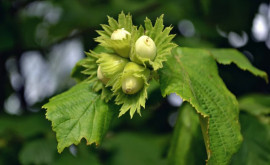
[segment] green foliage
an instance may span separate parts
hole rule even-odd
[[[262,123],[253,116],[252,116],[248,114],[242,114],[241,116],[240,114],[241,131],[243,135],[244,139],[243,143],[239,151],[233,156],[231,165],[238,165],[243,164],[248,165],[252,165],[256,164],[261,165],[269,165],[270,159],[270,127],[269,123],[268,125]]]
[[[55,144],[56,146],[56,142],[54,140],[48,139],[42,139],[38,140],[35,140],[25,144],[25,145],[20,152],[19,157],[20,161],[23,165],[30,164],[52,164],[54,160],[54,156],[56,151]]]
[[[19,154],[20,163],[24,165],[37,164],[42,164],[63,165],[70,165],[79,164],[83,165],[91,163],[91,165],[98,165],[100,164],[98,159],[95,153],[91,152],[87,146],[81,145],[74,147],[75,151],[75,155],[73,155],[68,151],[63,152],[61,155],[57,154],[56,147],[55,149],[56,141],[46,138],[39,138],[41,139],[31,141],[26,143],[21,150]]]
[[[105,23],[106,14],[114,17],[123,9],[133,14],[133,22],[138,23],[143,21],[147,15],[150,19],[144,22],[149,23],[162,13],[165,15],[164,24],[176,26],[183,21],[190,21],[195,28],[194,35],[187,37],[178,35],[174,41],[181,46],[208,48],[214,48],[219,46],[230,47],[226,37],[229,33],[242,32],[252,36],[250,26],[261,1],[255,1],[236,0],[221,1],[203,0],[199,1],[181,0],[174,0],[166,1],[160,0],[128,1],[124,0],[100,1],[95,0],[67,1],[12,1],[4,0],[0,2],[1,23],[0,27],[1,81],[1,106],[6,101],[8,96],[13,92],[20,94],[21,107],[25,106],[23,95],[27,85],[26,77],[20,67],[16,69],[8,67],[11,61],[15,61],[16,65],[20,64],[21,56],[31,51],[42,55],[42,59],[49,59],[56,54],[51,53],[52,48],[74,39],[82,43],[85,50],[94,48],[96,44],[92,38],[97,36],[95,31],[101,23]],[[35,113],[26,109],[22,110],[22,115],[18,116],[6,115],[2,108],[0,114],[0,164],[59,164],[135,164],[164,164],[167,148],[163,148],[158,141],[164,138],[159,136],[171,131],[171,128],[165,128],[167,123],[163,122],[171,110],[166,101],[161,100],[159,85],[153,85],[151,80],[147,89],[148,99],[145,106],[146,110],[142,111],[143,119],[138,115],[131,120],[125,115],[117,120],[118,124],[106,138],[105,144],[97,149],[93,147],[85,146],[84,142],[77,147],[78,154],[73,155],[66,149],[59,155],[53,146],[55,138],[49,123],[41,112]],[[240,115],[240,122],[244,140],[240,149],[233,157],[231,164],[269,164],[269,145],[269,95],[252,94],[239,98],[239,106],[242,111]],[[171,144],[179,144],[174,148],[175,154],[171,148],[170,157],[177,162],[183,162],[199,164],[205,162],[199,153],[203,148],[200,130],[195,129],[195,124],[199,124],[198,118],[190,106],[180,107],[179,116],[173,138],[180,141],[172,140]],[[227,65],[232,63],[239,67],[267,80],[266,73],[252,66],[250,62],[239,51],[231,49],[209,49],[210,53],[218,63]],[[233,82],[225,78],[230,90],[235,91],[240,95],[250,92],[258,92],[269,93],[269,88],[257,79],[251,80],[246,78]],[[244,49],[250,51],[254,56],[254,65],[269,71],[269,50],[264,44],[258,43],[250,39]],[[55,118],[67,117],[69,111],[75,114],[82,112],[73,110],[82,106],[74,104],[66,103],[71,99],[82,98],[73,89],[74,95],[70,93],[63,101],[65,108],[53,106]],[[108,102],[112,97],[110,89],[101,84],[90,82],[89,92]],[[96,65],[89,65],[85,68],[93,68],[94,72],[85,75],[81,73],[88,63],[83,59],[74,67],[72,75],[78,83],[83,81],[91,74],[96,75]],[[23,87],[18,91],[13,86],[14,74],[25,81]],[[200,117],[204,134],[207,130],[207,118]],[[99,46],[95,53],[112,53]],[[150,35],[149,31],[139,28],[137,33]],[[200,58],[189,61],[197,61],[193,68],[201,67]],[[159,74],[151,72],[152,78],[158,80]],[[38,154],[44,152],[43,146],[47,152],[42,159]],[[57,134],[65,131],[61,124]],[[82,101],[91,102],[92,98],[83,98]],[[41,103],[34,105],[34,109],[45,102],[40,99]],[[239,87],[234,87],[235,83],[245,83]],[[187,121],[191,121],[191,127],[186,126]],[[130,100],[123,95],[123,102]],[[156,67],[168,64],[160,62]],[[174,65],[172,70],[177,69],[179,65]],[[221,75],[223,76],[224,67],[221,67]],[[58,81],[59,86],[66,81]],[[147,135],[139,133],[147,130]],[[168,50],[166,56],[172,56]],[[187,159],[183,160],[184,155],[188,155]],[[131,133],[120,133],[127,130]],[[183,87],[183,92],[189,89]],[[132,129],[128,126],[132,122]],[[178,32],[176,27],[173,32]],[[57,93],[62,91],[57,88]],[[215,122],[220,122],[216,117]],[[99,123],[94,121],[89,124]],[[154,24],[157,30],[161,30]],[[237,72],[227,74],[238,74]],[[100,89],[95,90],[94,86]],[[155,134],[150,132],[155,130]],[[180,75],[171,75],[176,77]],[[199,76],[203,77],[204,73]]]
[[[125,164],[134,165],[166,165],[167,163],[166,159],[162,155],[168,140],[168,136],[161,136],[157,134],[148,134],[150,133],[145,134],[139,133],[124,132],[113,136],[105,141],[102,147],[103,148],[111,152],[112,152],[111,160],[108,163],[108,165],[127,165]]]
[[[36,115],[27,116],[23,117],[23,118],[19,116],[0,116],[0,136],[10,133],[14,134],[22,138],[29,138],[38,134],[41,134],[46,132],[51,129],[50,128],[48,124],[48,121],[39,119],[44,117],[40,114],[34,114]]]
[[[269,100],[270,96],[269,95],[255,94],[249,94],[239,98],[239,107],[242,112],[240,116],[241,129],[244,139],[243,143],[239,151],[233,157],[232,161],[232,165],[245,164],[249,165],[256,164],[265,165],[269,165],[270,159],[270,128],[269,116],[270,108]]]
[[[253,66],[245,56],[238,51],[234,49],[209,49],[210,53],[211,53],[218,63],[226,65],[228,65],[232,63],[236,64],[240,69],[249,71],[250,72],[256,76],[258,76],[264,78],[266,82],[268,82],[268,78],[267,73]]]
[[[259,94],[248,94],[250,95],[246,95],[240,98],[239,99],[239,107],[240,109],[249,113],[255,116],[265,115],[269,115],[270,113],[270,97],[269,95]]]
[[[162,93],[164,96],[171,93],[175,93],[182,97],[183,101],[188,101],[197,111],[202,116],[201,125],[207,129],[203,129],[203,133],[206,145],[208,157],[208,164],[218,164],[220,165],[229,163],[232,155],[239,149],[242,139],[240,132],[240,126],[238,120],[239,111],[237,102],[235,98],[227,89],[223,82],[218,75],[217,66],[214,60],[207,51],[200,49],[178,48],[174,50],[174,51],[164,67],[160,73],[160,81]]]
[[[97,156],[94,152],[90,151],[89,147],[88,147],[84,145],[78,145],[76,148],[76,154],[74,155],[67,151],[64,151],[57,159],[56,158],[52,164],[53,165],[72,165],[76,164],[85,165],[91,164],[92,165],[101,165],[100,161],[99,161]]]
[[[58,142],[58,151],[62,152],[64,148],[74,144],[79,144],[82,138],[86,139],[88,144],[94,143],[99,144],[106,133],[114,116],[116,107],[108,103],[113,97],[116,104],[121,105],[119,117],[129,110],[132,118],[135,112],[140,113],[140,108],[145,106],[150,78],[159,79],[161,91],[163,96],[174,93],[182,97],[183,101],[188,101],[192,107],[185,107],[179,116],[175,130],[169,154],[169,160],[170,164],[197,164],[202,162],[203,156],[193,162],[194,158],[198,158],[198,153],[191,153],[191,148],[193,143],[199,143],[198,138],[202,136],[198,131],[198,123],[200,123],[208,157],[207,162],[210,165],[216,164],[221,165],[229,164],[232,156],[237,152],[242,142],[242,138],[238,118],[239,114],[238,103],[235,97],[226,87],[222,80],[219,76],[216,62],[223,64],[228,64],[235,63],[240,69],[247,70],[253,74],[261,77],[268,81],[266,73],[252,66],[248,60],[242,54],[235,50],[231,49],[213,49],[209,50],[189,48],[177,48],[170,52],[177,45],[170,42],[175,36],[169,34],[173,27],[164,28],[163,21],[163,15],[157,19],[153,26],[149,18],[145,18],[145,30],[142,25],[138,27],[133,25],[131,15],[126,15],[122,12],[119,16],[118,21],[108,16],[108,21],[109,25],[101,25],[104,31],[97,31],[100,36],[95,39],[101,44],[99,45],[107,50],[93,51],[86,53],[88,57],[78,62],[72,72],[72,76],[79,82],[84,78],[81,74],[82,73],[88,76],[87,80],[75,86],[68,91],[53,98],[46,104],[42,107],[47,109],[47,118],[52,121],[53,130],[55,131]],[[136,54],[135,47],[136,40],[142,35],[146,35],[153,39],[157,48],[157,55],[153,61],[147,58],[144,58]],[[122,81],[131,76],[142,79],[144,83],[143,89],[134,94],[130,95],[123,92],[122,87]],[[115,30],[123,28],[128,31],[131,35],[126,35],[126,38],[119,40],[115,40],[110,37]],[[102,71],[103,77],[108,78],[108,81],[101,82],[97,75],[98,66]],[[137,66],[129,70],[127,67],[131,60]],[[118,158],[114,161],[119,164],[126,162]],[[193,107],[197,111],[198,116],[192,112]],[[188,128],[191,132],[185,132]]]
[[[270,145],[269,147],[270,139],[270,128],[269,124],[262,122],[258,116],[255,117],[253,112],[251,112],[241,109],[240,117],[239,121],[241,125],[241,132],[243,136],[243,142],[238,152],[233,156],[230,165],[238,165],[242,164],[249,165],[257,164],[264,165],[268,165],[270,161],[270,157],[268,153],[270,152]],[[201,134],[200,130],[195,131],[196,125],[198,126],[199,122],[197,116],[194,112],[194,109],[189,105],[185,105],[180,108],[179,119],[174,131],[174,135],[172,140],[169,157],[170,164],[193,164],[192,161],[197,161],[195,164],[203,164],[203,160],[198,161],[198,159],[201,158],[204,147],[201,144],[200,137],[197,136]],[[239,98],[240,105],[244,102],[251,105],[254,104],[253,100],[248,98],[253,98],[254,94],[250,94],[243,97]],[[260,95],[261,100],[265,100],[270,96],[266,95],[264,96]],[[253,111],[256,112],[256,108],[257,107],[253,106]],[[190,124],[186,126],[183,121]],[[186,150],[186,146],[190,148],[190,150]],[[270,108],[270,106],[266,106],[263,108]],[[186,143],[192,143],[191,146]],[[176,151],[172,152],[173,148]],[[241,100],[245,98],[243,102]],[[260,107],[258,105],[258,110]],[[176,138],[177,140],[173,139]]]
[[[72,144],[79,144],[79,143],[83,137],[87,140],[87,144],[96,143],[98,146],[108,129],[116,111],[113,107],[101,100],[99,95],[91,91],[91,85],[83,82],[73,87],[68,91],[54,97],[46,104],[42,107],[47,109],[46,116],[48,120],[52,121],[52,125],[53,129],[56,133],[56,135],[58,142],[58,151],[62,152],[64,148],[69,146]]]
[[[206,152],[204,148],[204,144],[201,130],[200,129],[200,122],[198,116],[195,112],[194,107],[193,109],[191,105],[187,104],[186,104],[180,108],[178,114],[177,122],[174,128],[174,131],[173,136],[171,140],[171,143],[168,156],[169,161],[168,159],[170,165],[201,165],[205,164],[206,156],[207,158]]]

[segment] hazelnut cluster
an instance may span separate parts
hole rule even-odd
[[[122,12],[119,16],[118,21],[108,16],[108,25],[101,25],[103,29],[96,32],[101,35],[94,40],[98,42],[102,48],[102,52],[91,51],[87,54],[89,58],[84,66],[87,69],[83,72],[89,76],[89,80],[94,84],[93,87],[95,91],[102,90],[101,98],[107,101],[111,100],[114,96],[115,100],[115,103],[122,106],[120,110],[120,115],[124,114],[125,112],[130,111],[131,118],[136,111],[140,114],[140,108],[145,106],[145,101],[147,98],[147,89],[149,85],[148,83],[154,73],[160,68],[162,68],[162,62],[166,61],[168,56],[171,54],[171,49],[177,46],[171,42],[174,36],[169,34],[172,28],[167,26],[164,30],[163,20],[163,16],[157,19],[155,25],[153,26],[150,20],[146,17],[145,24],[145,29],[141,26],[138,27],[133,25],[131,15],[126,15]]]
[[[138,65],[143,63],[141,62],[137,62],[140,64],[136,64],[138,63],[132,61],[128,62],[124,59],[120,59],[123,58],[128,58],[130,61],[129,56],[131,48],[131,45],[127,44],[126,46],[120,47],[115,48],[116,55],[110,55],[113,56],[119,55],[119,57],[111,58],[111,63],[116,63],[115,67],[121,67],[123,70],[122,87],[122,91],[126,94],[134,94],[141,90],[144,86],[144,82],[142,77],[138,77],[131,75],[137,70],[138,70],[143,67],[143,66]],[[153,61],[157,53],[156,50],[156,46],[154,42],[149,36],[144,35],[137,39],[135,46],[135,53],[140,57],[146,58]],[[114,40],[120,40],[127,39],[131,34],[123,28],[119,29],[116,29],[111,35],[111,39]],[[105,85],[106,85],[110,78],[105,75],[110,74],[108,73],[104,73],[101,65],[98,66],[97,75],[98,79]],[[123,63],[125,63],[125,67],[123,69]]]

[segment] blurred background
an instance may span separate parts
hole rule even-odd
[[[0,0],[0,129],[0,164],[110,164],[114,165],[135,164],[165,164],[176,119],[185,113],[184,109],[191,108],[187,105],[182,105],[181,99],[174,94],[165,99],[162,98],[159,90],[153,91],[149,98],[147,108],[140,118],[137,114],[131,121],[127,115],[114,121],[110,131],[99,148],[86,146],[84,141],[78,146],[72,146],[64,151],[61,155],[57,153],[55,133],[51,129],[51,123],[45,119],[45,110],[40,108],[49,98],[70,88],[75,82],[70,76],[71,70],[77,61],[85,57],[84,52],[97,46],[93,39],[98,36],[95,30],[101,29],[100,24],[107,24],[107,15],[116,18],[121,11],[130,12],[133,16],[134,25],[143,24],[143,20],[147,15],[153,22],[160,14],[165,14],[164,22],[166,26],[173,25],[173,33],[177,34],[174,42],[181,46],[204,48],[235,48],[245,54],[252,64],[258,68],[270,73],[270,5],[268,0],[228,0],[224,1],[204,0],[139,0],[135,1],[127,0],[64,0],[60,1],[48,0]],[[225,66],[219,65],[219,72],[228,88],[239,98],[242,111],[240,118],[243,133],[252,143],[244,143],[237,156],[233,159],[232,164],[244,163],[247,151],[251,149],[260,155],[250,158],[260,164],[270,164],[270,131],[269,127],[270,105],[270,87],[261,79],[239,69],[235,65]],[[205,164],[206,155],[200,129],[191,141],[197,146],[189,146],[187,161],[196,158],[195,164]],[[253,139],[254,130],[259,131],[257,139]],[[258,108],[260,113],[254,112]]]

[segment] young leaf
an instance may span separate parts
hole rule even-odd
[[[229,163],[232,156],[239,148],[242,141],[242,137],[240,133],[240,126],[238,120],[238,115],[239,113],[237,101],[234,95],[228,90],[218,74],[217,66],[214,59],[209,54],[207,51],[201,49],[181,48],[176,48],[171,56],[160,71],[160,82],[162,94],[165,96],[171,93],[175,93],[182,97],[183,101],[188,101],[197,111],[201,115],[203,120],[201,122],[203,132],[206,144],[208,159],[207,161],[209,165],[215,164],[226,165]]]
[[[69,146],[72,144],[79,144],[82,138],[86,138],[88,146],[89,145],[95,142],[98,146],[106,133],[114,116],[116,111],[114,107],[109,104],[107,104],[101,100],[99,95],[91,91],[91,86],[87,83],[83,82],[76,85],[69,90],[65,92],[50,99],[49,103],[45,104],[43,108],[47,109],[46,118],[51,121],[53,129],[56,133],[56,135],[58,142],[58,152],[62,152],[64,148]]]
[[[250,72],[254,75],[265,79],[266,82],[268,82],[268,78],[267,73],[253,66],[245,56],[241,53],[235,49],[209,49],[210,53],[211,53],[218,63],[226,65],[228,65],[232,63],[236,64],[240,69],[249,71]]]

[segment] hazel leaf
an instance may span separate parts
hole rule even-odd
[[[173,135],[171,140],[171,144],[168,153],[168,164],[171,165],[193,165],[206,164],[204,163],[207,157],[205,148],[202,135],[200,128],[200,122],[198,116],[198,114],[196,113],[194,108],[189,104],[186,103],[180,107],[178,111],[177,119],[174,128]]]
[[[251,73],[256,76],[258,76],[262,78],[268,83],[268,77],[267,73],[253,66],[247,58],[241,53],[238,50],[234,49],[209,49],[210,52],[218,63],[225,65],[229,65],[229,64],[233,63],[240,68],[240,69],[249,71]]]
[[[171,93],[175,93],[180,96],[184,101],[188,101],[196,110],[199,113],[202,130],[206,146],[208,158],[207,164],[212,165],[214,164],[225,165],[229,164],[231,158],[234,153],[236,153],[240,146],[242,139],[238,117],[239,113],[238,104],[235,97],[226,87],[224,83],[218,74],[217,66],[215,61],[208,51],[202,49],[182,48],[176,48],[171,56],[160,71],[160,85],[163,96],[167,95]]]
[[[94,143],[98,146],[106,133],[114,116],[117,111],[115,105],[106,103],[101,99],[99,95],[91,90],[91,84],[84,82],[76,85],[67,91],[54,97],[50,99],[48,103],[43,106],[43,108],[47,109],[46,118],[52,122],[52,129],[56,132],[56,136],[58,143],[58,152],[61,153],[64,149],[72,144],[79,144],[82,138],[86,139],[88,145]]]

